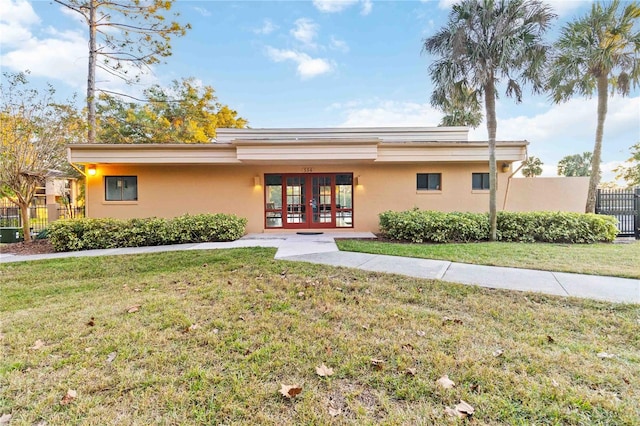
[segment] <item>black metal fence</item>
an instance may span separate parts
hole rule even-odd
[[[616,217],[618,221],[619,236],[632,236],[640,240],[640,187],[633,189],[620,190],[614,189],[599,189],[597,193],[596,208],[596,213],[600,214],[609,215]]]
[[[49,223],[49,212],[43,197],[36,197],[31,204],[29,208],[29,223],[31,234],[35,235],[46,229]],[[22,228],[22,220],[19,207],[5,199],[0,199],[0,227],[9,227]],[[58,219],[79,218],[84,217],[84,207],[77,207],[69,205],[58,205],[56,214]]]

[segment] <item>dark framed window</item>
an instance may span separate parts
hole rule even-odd
[[[472,190],[490,190],[490,184],[489,173],[472,173]]]
[[[138,201],[138,191],[137,176],[105,176],[105,201]]]
[[[417,187],[416,185],[417,190],[441,190],[441,173],[418,173],[417,176]]]

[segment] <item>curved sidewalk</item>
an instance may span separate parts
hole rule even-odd
[[[377,272],[391,273],[420,278],[444,280],[444,281],[493,288],[535,292],[554,295],[567,296],[625,303],[640,303],[640,280],[556,272],[465,264],[445,261],[339,251],[334,238],[376,238],[372,233],[335,232],[315,235],[281,234],[249,234],[236,241],[221,243],[199,243],[175,245],[97,250],[22,256],[6,254],[0,254],[0,263],[46,259],[127,254],[150,253],[183,250],[200,250],[245,247],[273,247],[278,249],[275,258],[280,260],[308,262],[327,265],[348,267]]]

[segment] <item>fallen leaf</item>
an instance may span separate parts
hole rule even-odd
[[[551,383],[553,387],[557,387],[559,386],[558,382],[554,379],[553,378]]]
[[[141,292],[141,289],[140,288],[136,288],[135,287],[134,292]]]
[[[298,385],[289,385],[281,384],[281,388],[279,392],[285,397],[290,399],[294,397],[302,392],[302,388]]]
[[[372,358],[371,357],[370,361],[373,367],[377,370],[382,370],[384,366],[384,360]]]
[[[261,289],[256,289],[254,290],[258,293],[263,293],[263,290]]]
[[[421,337],[427,336],[425,335],[427,334],[423,331],[416,331],[416,334]]]
[[[136,304],[138,305],[133,305],[126,308],[127,313],[133,313],[138,312],[141,306],[140,304]]]
[[[408,368],[405,370],[405,374],[411,376],[415,376],[417,374],[417,370],[414,368]]]
[[[61,405],[67,405],[77,398],[77,393],[75,390],[69,389],[66,394],[62,399],[60,402]]]
[[[198,329],[201,327],[196,323],[193,324],[188,327],[188,331],[193,331]]]
[[[10,420],[11,420],[12,416],[11,414],[2,414],[4,415],[0,416],[0,425],[4,425],[9,424]]]
[[[230,280],[228,280],[227,284],[229,285],[233,285],[232,281]]]
[[[455,387],[455,382],[449,379],[448,375],[444,375],[435,382],[440,386],[445,389],[449,389]]]
[[[34,344],[30,349],[34,350],[38,350],[43,348],[45,345],[45,344],[42,340],[38,339],[39,340],[36,340]]]
[[[455,324],[463,325],[463,321],[459,319],[453,319],[445,316],[442,321],[442,325],[446,325],[447,323],[452,322]]]
[[[614,358],[615,356],[614,354],[610,354],[605,352],[601,352],[597,354],[598,357],[602,359],[609,358]]]
[[[84,351],[88,353],[90,352],[95,348],[91,347],[87,347],[83,350],[86,350]]]
[[[339,408],[329,407],[328,410],[329,415],[333,417],[335,417],[341,414],[342,412],[343,411]]]
[[[459,415],[459,417],[463,418],[472,416],[475,410],[472,406],[463,400],[460,400],[460,402],[455,408],[456,411],[462,414],[462,416]]]
[[[301,291],[302,292],[300,292],[296,295],[300,298],[303,298],[305,295],[305,293]]]
[[[469,388],[471,392],[477,393],[479,389],[479,384],[475,383],[471,383]]]
[[[505,352],[501,349],[498,349],[491,354],[495,357],[501,357],[504,353]]]
[[[464,419],[473,415],[474,411],[474,408],[463,400],[460,400],[460,403],[453,409],[449,407],[445,407],[445,413],[451,416],[457,417],[461,419]]]
[[[218,334],[219,333],[219,329],[216,328],[211,331],[215,334]]]
[[[108,355],[107,360],[108,363],[112,363],[114,361],[117,356],[117,352],[113,352]]]
[[[206,268],[208,266],[205,262],[202,266],[202,267]]]
[[[402,347],[403,349],[410,352],[414,350],[414,346],[409,343],[402,345]]]
[[[88,321],[86,325],[89,326],[95,326],[95,318],[93,317],[91,317],[89,321]]]
[[[550,343],[554,343],[555,341],[555,339],[549,335],[545,336],[547,337],[547,342]]]
[[[324,364],[320,365],[322,366],[316,367],[316,372],[319,376],[323,377],[327,377],[333,375],[334,373],[333,369],[332,369],[328,367]]]

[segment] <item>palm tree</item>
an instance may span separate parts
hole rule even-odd
[[[498,83],[505,81],[506,95],[515,97],[516,102],[522,102],[522,84],[531,84],[534,92],[543,90],[542,76],[549,48],[543,41],[543,36],[555,16],[549,6],[538,0],[463,0],[452,7],[447,24],[434,35],[424,40],[423,50],[438,57],[428,69],[436,92],[450,93],[457,84],[475,91],[484,98],[484,103],[488,135],[490,183],[490,239],[495,241],[497,222],[496,197],[496,159],[495,155],[497,124],[495,103],[498,93]]]
[[[640,5],[636,2],[626,2],[623,9],[619,0],[615,0],[607,5],[594,3],[589,14],[565,25],[555,46],[557,52],[551,65],[549,83],[552,99],[557,103],[569,100],[575,94],[590,97],[596,92],[598,99],[596,132],[591,167],[590,180],[585,212],[595,212],[596,191],[600,176],[600,166],[604,124],[607,112],[609,87],[624,96],[629,94],[631,86],[636,87],[640,81],[640,30],[638,26],[640,15]]]
[[[543,163],[540,159],[534,156],[530,156],[524,162],[522,170],[522,174],[526,177],[531,178],[541,175],[543,171],[542,167]]]
[[[431,104],[439,109],[445,114],[440,122],[439,126],[466,126],[474,128],[478,127],[482,122],[482,106],[480,94],[477,90],[473,90],[460,84],[451,87],[449,92],[445,92],[444,88],[434,91],[431,98]]]

